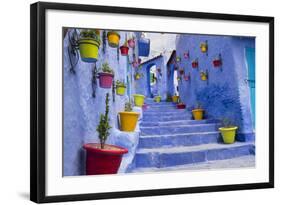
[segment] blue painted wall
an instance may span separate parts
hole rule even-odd
[[[161,69],[161,74],[157,71],[156,70],[156,75],[157,81],[155,87],[156,91],[154,91],[160,95],[162,100],[166,99],[167,93],[167,74],[164,57],[160,55],[160,56],[154,58],[146,62],[143,62],[139,67],[139,71],[137,71],[143,75],[142,79],[136,80],[135,81],[136,89],[136,93],[142,94],[148,97],[152,96],[151,95],[150,82],[150,71],[151,67],[155,65],[156,67]]]
[[[255,38],[220,36],[196,35],[178,35],[176,42],[176,56],[181,57],[181,61],[175,65],[184,69],[186,73],[190,72],[191,76],[191,81],[185,81],[183,80],[179,82],[179,91],[181,99],[185,102],[190,110],[195,106],[196,102],[200,102],[206,111],[206,117],[211,118],[220,119],[224,117],[230,118],[235,124],[239,126],[239,131],[238,139],[244,141],[253,139],[253,132],[250,97],[249,88],[245,81],[247,78],[248,69],[246,61],[245,52],[245,47],[255,47]],[[214,68],[212,60],[220,54],[221,54],[223,64],[221,68]],[[200,52],[200,43],[208,40],[208,54]],[[202,81],[200,78],[200,71],[208,71],[208,81]],[[198,58],[199,64],[199,68],[195,69],[191,67],[191,61]],[[183,55],[189,51],[190,59],[185,59]],[[169,78],[168,82],[172,80]]]
[[[124,104],[135,91],[133,76],[133,69],[131,65],[133,49],[129,49],[129,57],[125,57],[119,54],[119,61],[117,58],[117,52],[116,48],[111,48],[106,43],[106,50],[103,54],[102,47],[102,42],[99,51],[99,57],[96,65],[99,68],[106,60],[115,72],[115,80],[129,79],[130,89],[126,96],[115,96],[115,102],[112,101],[112,89],[104,89],[97,86],[96,94],[96,98],[92,98],[92,72],[94,65],[93,63],[87,63],[83,62],[79,59],[78,63],[75,68],[76,74],[73,74],[69,71],[70,67],[70,61],[67,50],[69,46],[69,40],[67,34],[64,40],[64,142],[63,146],[64,154],[64,163],[63,172],[64,176],[68,176],[81,175],[85,174],[85,152],[82,148],[83,144],[93,142],[99,142],[96,130],[100,114],[105,112],[105,96],[108,91],[110,94],[110,122],[112,127],[111,134],[108,139],[107,143],[121,146],[129,149],[129,153],[124,156],[119,172],[125,172],[132,160],[138,143],[139,135],[139,128],[137,127],[135,132],[130,133],[119,131],[117,113],[124,110]],[[126,39],[126,35],[131,35],[134,33],[123,32],[119,33],[121,37],[120,44],[121,46]],[[69,34],[73,34],[73,30],[68,30]],[[139,108],[137,111],[142,112]]]

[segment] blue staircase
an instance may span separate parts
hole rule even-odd
[[[223,160],[236,158],[255,154],[255,145],[251,142],[236,142],[233,144],[223,144],[218,129],[220,123],[216,120],[204,120],[198,121],[192,120],[192,117],[189,111],[177,109],[173,103],[169,102],[162,102],[158,103],[154,102],[150,99],[147,103],[149,107],[143,114],[143,120],[140,126],[141,133],[138,146],[134,160],[134,167],[131,171],[135,172],[144,168],[161,168],[192,164],[217,160]]]

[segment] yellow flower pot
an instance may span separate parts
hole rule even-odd
[[[179,96],[175,96],[177,95],[173,96],[172,97],[172,101],[175,103],[177,103],[179,99]]]
[[[207,79],[207,75],[205,74],[201,74],[201,79],[202,81],[206,81]]]
[[[142,106],[144,103],[145,96],[143,95],[138,94],[134,94],[133,96],[134,98],[134,102],[135,106],[142,107]]]
[[[161,96],[155,96],[154,101],[156,102],[160,102],[161,100]]]
[[[201,43],[200,48],[202,53],[206,53],[208,49],[208,44],[206,43]]]
[[[203,109],[195,109],[191,111],[193,112],[192,113],[195,120],[202,120],[203,119],[203,115],[204,111]]]
[[[234,126],[236,127],[222,127],[218,129],[220,130],[224,143],[229,144],[231,144],[235,142],[236,131],[238,127]]]
[[[120,38],[120,36],[117,32],[113,31],[109,31],[107,34],[108,42],[109,46],[114,47],[114,48],[118,47]]]
[[[124,95],[126,90],[126,86],[117,86],[116,89],[116,94],[119,95],[123,96]]]
[[[100,41],[98,41],[92,38],[81,38],[78,42],[81,59],[82,61],[92,63],[92,62],[96,62],[98,58],[99,51]]]
[[[133,132],[134,131],[138,120],[139,114],[140,113],[134,112],[119,112],[120,117],[121,131]]]

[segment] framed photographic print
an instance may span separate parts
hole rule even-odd
[[[31,200],[38,203],[176,194],[267,188],[274,188],[274,17],[221,14],[164,10],[40,2],[31,5],[31,179]]]

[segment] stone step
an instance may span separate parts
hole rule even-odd
[[[171,111],[173,112],[151,112],[153,113],[144,112],[143,115],[145,117],[163,117],[168,116],[166,117],[173,116],[179,116],[183,115],[192,117],[191,116],[191,114],[190,113],[185,111],[177,112]]]
[[[156,116],[151,115],[153,116],[145,116],[144,114],[143,118],[143,122],[161,122],[170,121],[187,120],[192,120],[191,115],[187,114],[183,114],[181,115],[172,115],[160,116],[154,115]]]
[[[191,146],[205,144],[222,142],[219,132],[205,132],[203,133],[186,133],[176,134],[158,135],[154,135],[140,136],[139,141],[138,148],[154,148],[165,147],[186,146]]]
[[[162,135],[171,134],[190,133],[209,132],[217,131],[219,127],[220,124],[218,123],[211,123],[207,124],[201,124],[187,125],[167,126],[158,126],[140,127],[141,133],[141,135]]]
[[[210,119],[206,119],[204,120],[181,120],[165,121],[161,122],[155,121],[156,122],[150,121],[145,121],[140,123],[140,127],[158,126],[168,126],[185,125],[201,124],[212,123],[219,123],[219,121],[217,120]]]
[[[156,167],[158,168],[197,163],[216,160],[222,160],[234,158],[243,156],[248,155],[255,155],[255,145],[252,143],[245,143],[237,142],[233,144],[220,144],[216,143],[212,144],[206,144],[194,146],[188,146],[165,148],[141,149],[137,150],[135,157],[135,164],[136,168],[149,167]]]
[[[215,160],[189,164],[172,166],[168,167],[156,168],[158,167],[138,168],[131,170],[132,173],[156,172],[163,171],[170,171],[191,170],[196,170],[217,169],[226,169],[241,168],[245,168],[254,167],[255,165],[255,155],[244,155],[246,156],[237,157],[229,159],[219,160]]]
[[[173,114],[186,112],[190,113],[186,110],[184,109],[148,109],[142,113],[147,114],[151,114],[166,113],[171,113]]]

